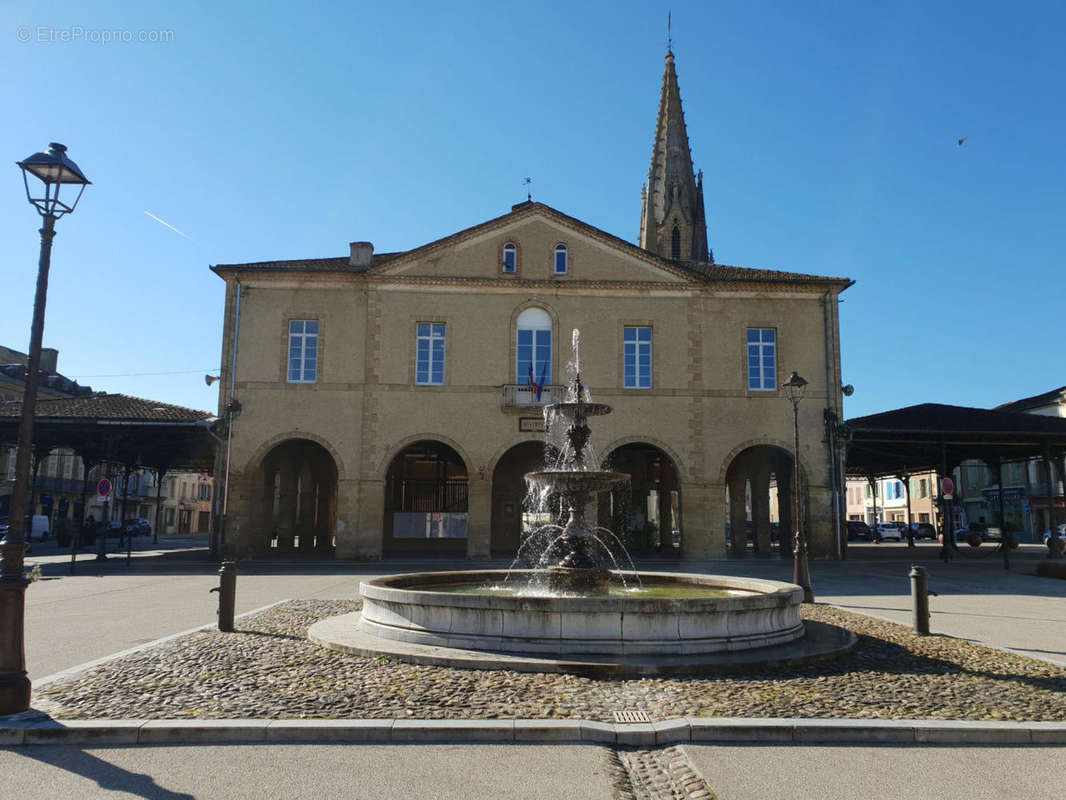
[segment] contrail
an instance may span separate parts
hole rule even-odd
[[[182,231],[145,209],[144,213],[151,218],[185,238],[191,240],[191,237],[186,234]]]

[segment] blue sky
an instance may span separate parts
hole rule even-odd
[[[665,50],[667,9],[672,8],[674,49],[694,160],[704,172],[710,243],[719,262],[855,278],[841,305],[843,376],[857,388],[845,407],[850,417],[926,401],[985,407],[1066,384],[1061,239],[1065,211],[1066,7],[1061,3],[842,2],[720,3],[378,3],[292,4],[8,3],[0,13],[0,65],[8,111],[0,142],[11,163],[60,140],[93,182],[76,213],[58,223],[44,343],[60,350],[60,371],[100,389],[215,410],[217,389],[204,386],[202,374],[219,369],[223,287],[208,264],[344,255],[351,240],[372,240],[378,251],[408,249],[503,213],[526,194],[521,179],[532,175],[534,198],[631,241],[639,233],[640,187],[647,174]],[[0,344],[27,347],[38,250],[37,221],[13,164],[0,199],[4,298]],[[186,233],[186,239],[146,215],[146,210]]]

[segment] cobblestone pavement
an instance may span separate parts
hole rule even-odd
[[[678,746],[653,750],[609,750],[607,756],[615,800],[715,800],[715,796],[706,782],[689,760],[683,748]]]
[[[831,662],[734,676],[597,680],[572,675],[468,670],[408,664],[387,659],[349,656],[320,647],[306,640],[307,628],[321,618],[357,610],[357,601],[296,600],[238,621],[239,633],[196,632],[115,660],[41,688],[35,693],[34,706],[59,718],[423,718],[427,719],[572,718],[611,721],[619,708],[643,710],[654,720],[688,716],[763,717],[928,718],[983,720],[1066,720],[1066,668],[945,636],[918,637],[902,626],[826,606],[804,605],[804,617],[847,627],[860,636],[856,652]]]

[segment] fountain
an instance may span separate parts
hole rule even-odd
[[[630,479],[626,474],[591,467],[589,418],[610,414],[611,406],[592,402],[580,376],[579,333],[575,330],[567,398],[544,409],[549,441],[554,433],[560,446],[550,468],[525,474],[531,495],[543,511],[551,494],[561,497],[565,525],[550,524],[529,532],[511,569],[389,575],[361,583],[362,612],[323,620],[310,628],[308,637],[326,647],[363,655],[389,655],[409,662],[540,671],[580,671],[598,674],[647,674],[800,662],[839,654],[856,645],[854,636],[840,628],[800,620],[801,587],[776,581],[711,575],[627,571],[618,568],[618,559],[598,534],[613,538],[624,561],[629,556],[613,533],[586,521],[586,509],[596,495]],[[517,567],[522,557],[532,560],[532,570]]]

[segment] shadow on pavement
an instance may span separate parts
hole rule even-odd
[[[195,800],[194,795],[172,791],[158,785],[150,775],[129,771],[76,747],[46,746],[42,747],[23,747],[16,750],[19,754],[77,775],[94,782],[103,789],[130,794],[148,800]]]

